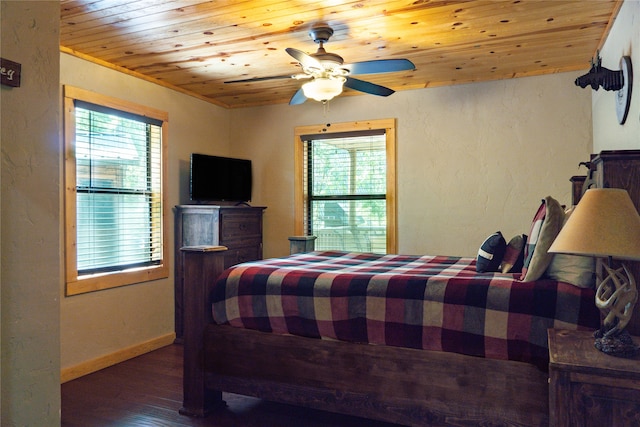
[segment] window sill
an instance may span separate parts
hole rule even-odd
[[[167,264],[162,265],[102,274],[83,276],[79,277],[74,280],[68,280],[66,283],[66,296],[70,296],[102,290],[161,279],[169,277],[169,269]]]

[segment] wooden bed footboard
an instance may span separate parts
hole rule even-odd
[[[185,317],[184,405],[180,412],[187,415],[204,416],[222,402],[221,391],[254,396],[270,400],[408,425],[491,425],[548,426],[548,375],[534,366],[520,362],[494,360],[449,353],[279,335],[212,324],[209,297],[210,287],[222,270],[223,251],[183,250],[184,269]]]
[[[181,247],[181,252],[183,267],[183,314],[183,325],[184,329],[183,338],[184,351],[183,370],[183,405],[179,412],[184,415],[204,417],[216,407],[223,404],[221,391],[210,390],[206,388],[205,382],[204,333],[205,327],[213,322],[210,300],[210,293],[215,280],[224,270],[224,254],[227,248],[222,246],[211,246],[207,247]]]
[[[548,426],[548,375],[535,367],[521,362],[501,361],[441,352],[277,335],[225,326],[208,325],[205,332],[206,384],[212,389],[259,397],[264,399],[413,426],[462,425],[485,425]]]

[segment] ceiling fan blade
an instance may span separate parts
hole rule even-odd
[[[322,70],[323,68],[322,64],[317,60],[311,56],[304,52],[297,49],[291,48],[285,48],[286,52],[300,63],[303,67],[310,68],[316,68]]]
[[[301,87],[292,97],[290,100],[289,105],[298,105],[304,103],[307,99]]]
[[[252,82],[256,82],[269,80],[280,79],[287,79],[296,78],[290,74],[288,75],[272,76],[262,77],[243,79],[228,81],[223,82],[226,83],[231,83]]]
[[[372,83],[350,77],[346,77],[346,82],[345,80],[344,86],[359,91],[375,95],[382,96],[388,96],[394,93],[395,91],[389,88]]]
[[[362,74],[373,74],[394,72],[411,70],[415,70],[415,65],[410,61],[406,59],[390,59],[386,60],[377,60],[358,62],[346,65],[345,67],[349,70],[351,74],[359,75]]]

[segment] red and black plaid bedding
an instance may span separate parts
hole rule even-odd
[[[551,280],[524,283],[511,274],[476,273],[474,258],[366,254],[329,251],[302,254],[241,264],[228,269],[220,276],[213,290],[213,316],[216,323],[276,333],[450,352],[489,358],[516,360],[544,366],[548,363],[547,328],[578,329],[595,329],[599,327],[599,313],[594,303],[594,291]]]

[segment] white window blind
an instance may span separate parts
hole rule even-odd
[[[76,100],[75,117],[76,190],[77,269],[79,275],[121,270],[158,264],[162,262],[162,198],[161,121]]]
[[[386,253],[387,210],[386,205],[387,172],[386,161],[386,139],[383,130],[372,132],[354,132],[330,137],[320,136],[308,136],[304,138],[304,157],[305,171],[303,181],[308,197],[304,212],[306,233],[317,237],[315,248],[319,250],[337,250]]]

